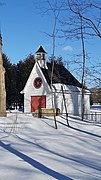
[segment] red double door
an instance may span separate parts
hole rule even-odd
[[[46,96],[31,96],[31,112],[35,112],[35,110],[42,108],[46,108]]]

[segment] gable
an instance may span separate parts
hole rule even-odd
[[[35,94],[35,95],[48,93],[50,90],[50,88],[41,70],[37,62],[36,62],[31,72],[29,77],[23,90],[23,91],[20,92],[23,93],[29,93],[31,96],[31,94]],[[38,89],[35,85],[35,82],[36,78],[40,78],[42,81],[42,87],[41,85]]]

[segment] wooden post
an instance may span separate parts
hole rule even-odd
[[[68,117],[67,108],[66,104],[65,95],[63,90],[63,86],[61,86],[62,93],[63,97],[64,103],[66,114],[67,125],[69,126]]]

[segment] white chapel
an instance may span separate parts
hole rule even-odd
[[[28,113],[33,112],[41,108],[52,108],[52,94],[53,92],[54,106],[55,108],[59,108],[60,109],[60,113],[65,113],[65,109],[63,96],[63,92],[64,92],[65,98],[65,102],[67,107],[67,111],[69,114],[76,115],[81,115],[82,111],[82,104],[81,106],[82,100],[82,95],[81,91],[82,85],[63,65],[55,64],[54,68],[53,79],[52,92],[51,89],[51,78],[52,64],[46,61],[47,52],[44,50],[42,46],[40,46],[38,50],[36,52],[36,62],[31,72],[23,90],[20,92],[25,95],[24,96],[24,112]],[[85,113],[89,113],[90,109],[90,94],[89,90],[85,89],[84,100],[85,104],[84,105]]]

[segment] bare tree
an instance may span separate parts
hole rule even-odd
[[[43,8],[42,5],[40,8],[44,15],[50,14],[51,13],[53,21],[53,26],[52,33],[49,33],[45,32],[45,34],[49,36],[51,39],[52,37],[52,52],[51,61],[52,65],[51,76],[51,86],[52,102],[52,106],[54,113],[54,120],[56,130],[57,128],[57,124],[55,112],[54,102],[54,98],[53,83],[53,78],[54,70],[55,58],[54,60],[55,56],[56,40],[58,31],[57,29],[57,25],[60,12],[62,5],[62,3],[59,4],[59,1],[55,0],[53,0],[51,3],[51,0],[46,0],[45,2],[46,4],[46,8],[43,4]]]
[[[85,69],[86,57],[85,48],[84,35],[83,28],[84,30],[83,19],[83,18],[81,14],[80,15],[80,10],[78,9],[79,10],[75,10],[71,7],[73,6],[71,5],[69,0],[68,0],[68,4],[70,9],[73,13],[78,15],[79,20],[80,24],[78,25],[78,29],[75,30],[79,32],[77,33],[76,36],[78,36],[78,33],[80,33],[79,34],[81,37],[82,51],[82,60],[83,58],[82,65],[82,81],[81,79],[82,87],[82,97],[81,101],[82,109],[82,121],[84,118],[84,87],[85,79],[84,81],[85,73]]]
[[[54,59],[56,42],[57,34],[57,22],[59,21],[62,25],[61,32],[64,33],[60,36],[58,37],[64,37],[67,39],[72,39],[76,38],[77,40],[81,40],[82,54],[82,71],[81,75],[82,89],[82,114],[82,118],[83,120],[84,108],[84,93],[85,77],[89,78],[89,82],[91,74],[93,74],[92,79],[93,80],[96,78],[96,84],[98,81],[100,85],[100,78],[96,77],[97,76],[97,71],[95,72],[93,67],[95,66],[91,65],[92,66],[88,68],[86,67],[87,53],[85,50],[86,44],[85,46],[85,41],[87,37],[97,37],[101,38],[101,30],[100,32],[101,26],[101,4],[100,0],[74,0],[67,0],[69,1],[64,0],[62,3],[62,0],[60,1],[53,1],[56,3],[54,3],[49,0],[44,1],[47,2],[48,6],[46,8],[42,8],[44,9],[44,13],[48,13],[49,15],[50,10],[53,14],[54,20],[53,26],[53,30],[51,34],[46,33],[52,38],[52,65],[51,84],[51,91],[52,89],[52,82],[54,66]],[[78,63],[81,67],[81,62],[75,61],[74,63]],[[63,13],[60,19],[60,12],[64,12]],[[95,18],[95,14],[97,14],[97,15]],[[60,7],[60,3],[61,1],[61,5]],[[52,91],[52,95],[53,97],[53,93]],[[67,13],[67,17],[66,15]]]
[[[80,34],[79,27],[80,22],[78,18],[81,17],[82,17],[83,27],[84,27],[83,32],[84,34],[92,37],[93,36],[99,36],[97,37],[101,38],[101,4],[100,0],[90,0],[92,1],[87,0],[83,1],[85,0],[68,0],[67,6],[68,7],[64,10],[68,12],[67,15],[69,17],[65,18],[64,19],[65,23],[63,24],[68,25],[68,29],[64,30],[63,30],[67,36],[69,38],[73,38],[73,36],[79,39],[80,38]],[[96,17],[95,15],[96,13]],[[72,33],[69,33],[70,32]]]
[[[82,20],[82,16],[80,16],[81,24],[80,31],[81,29],[81,35],[82,49],[83,54],[82,58],[83,56],[82,69],[82,121],[84,118],[84,87],[85,79],[84,81],[85,73],[85,65],[86,59],[85,46],[84,40],[83,27]]]
[[[57,8],[57,3],[56,1],[54,6],[53,7],[49,0],[48,1],[48,3],[52,12],[53,12],[54,22],[53,29],[51,37],[52,37],[52,65],[51,80],[51,86],[52,100],[52,107],[54,111],[54,102],[53,85],[53,79],[54,65],[55,61],[54,63],[55,51],[55,44],[57,31],[56,26],[57,28],[57,22],[59,14],[59,9],[58,12],[56,6]],[[55,112],[54,113],[54,117],[55,127],[57,130],[57,124],[56,119]]]
[[[65,27],[63,30],[62,28],[62,31],[67,39],[72,39],[76,38],[80,40],[81,38],[82,52],[82,60],[83,58],[82,65],[82,76],[81,80],[82,86],[82,119],[83,121],[84,113],[84,94],[85,76],[85,72],[87,72],[87,70],[85,66],[86,62],[86,58],[85,43],[85,38],[88,36],[92,37],[96,36],[100,38],[101,38],[101,34],[100,30],[101,26],[101,5],[100,1],[96,1],[98,2],[91,0],[93,1],[84,0],[86,1],[74,0],[68,0],[67,9],[69,11],[68,16],[68,18],[61,21],[63,23],[61,24],[67,25],[67,29],[65,31]],[[92,13],[94,9],[97,11],[97,18],[95,19],[92,14]],[[98,78],[97,79],[98,81]]]

